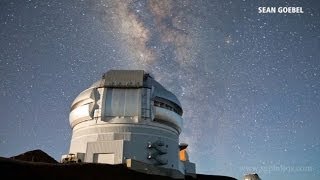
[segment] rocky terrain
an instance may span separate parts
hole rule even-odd
[[[59,163],[43,151],[39,150],[34,150],[9,158],[0,157],[0,173],[3,179],[22,178],[42,178],[47,180],[56,179],[69,179],[85,180],[128,179],[140,179],[163,180],[171,180],[172,178],[163,176],[151,175],[138,172],[129,169],[123,165],[114,165],[91,163],[85,163],[63,164]],[[203,180],[236,180],[233,178],[224,176],[208,175],[198,174],[196,179]],[[186,177],[186,179],[194,179],[191,177]]]

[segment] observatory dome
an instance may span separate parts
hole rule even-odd
[[[183,112],[180,102],[174,94],[164,88],[163,86],[142,70],[111,70],[103,74],[102,78],[80,93],[75,99],[71,105],[71,109],[69,119],[72,130],[72,136],[69,153],[76,154],[78,158],[85,162],[91,162],[113,164],[128,164],[128,160],[137,162],[155,167],[168,168],[184,174],[187,172],[195,172],[195,165],[186,159],[182,161],[179,157],[181,147],[179,147],[179,136],[181,132],[183,120],[182,116]]]

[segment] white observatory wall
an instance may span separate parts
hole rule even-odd
[[[162,165],[162,167],[173,168],[177,169],[178,167],[178,137],[177,135],[169,131],[160,128],[152,127],[154,128],[146,127],[135,127],[132,131],[130,138],[130,140],[124,142],[124,158],[138,160],[145,163],[149,164],[153,164],[157,165],[159,163],[153,158],[149,159],[148,156],[156,153],[156,150],[148,147],[148,145],[158,141],[162,141],[164,145],[163,145],[162,149],[166,149],[167,153],[158,157],[164,160],[168,161],[166,165]]]
[[[84,90],[86,91],[78,96],[73,104],[74,107],[70,114],[70,121],[73,131],[69,153],[86,153],[85,158],[85,162],[100,162],[105,161],[106,163],[117,164],[124,163],[126,159],[134,159],[149,164],[159,164],[155,158],[148,158],[148,156],[158,152],[155,148],[149,148],[148,145],[159,141],[163,142],[163,147],[167,153],[158,156],[160,159],[167,160],[167,164],[160,166],[166,168],[179,169],[179,130],[175,129],[182,126],[182,118],[174,112],[151,105],[151,90],[147,88],[134,88],[130,89],[110,88],[102,88],[92,89]],[[155,117],[168,123],[162,123],[153,121]]]
[[[156,120],[159,119],[163,122],[167,123],[169,126],[173,126],[172,125],[180,132],[181,132],[181,128],[183,125],[183,120],[181,116],[174,112],[167,109],[166,109],[159,107],[153,107],[154,109],[154,115]]]
[[[86,153],[87,149],[87,142],[97,141],[98,134],[83,134],[79,135],[77,132],[88,128],[96,125],[97,119],[101,118],[101,113],[102,101],[104,92],[104,88],[99,88],[95,89],[93,88],[89,88],[78,95],[72,104],[73,109],[70,113],[69,120],[71,126],[73,130],[70,147],[69,152],[75,154],[78,152],[82,153]]]

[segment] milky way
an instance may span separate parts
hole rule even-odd
[[[197,49],[197,33],[195,27],[191,27],[190,23],[197,22],[194,12],[190,11],[191,3],[168,1],[140,1],[136,2],[132,1],[117,1],[109,4],[109,6],[104,9],[106,18],[105,21],[112,22],[113,31],[118,33],[121,40],[120,44],[123,49],[122,50],[127,53],[130,58],[126,58],[131,63],[131,61],[135,61],[135,66],[149,70],[152,66],[156,66],[167,61],[174,62],[176,66],[191,66],[195,64],[194,54]],[[196,24],[191,25],[195,26]]]
[[[264,179],[302,179],[317,180],[320,175],[319,165],[320,141],[319,131],[320,103],[320,22],[319,1],[313,0],[303,2],[295,0],[285,2],[277,0],[259,1],[175,0],[121,0],[117,1],[99,0],[84,1],[40,0],[19,1],[3,0],[0,4],[0,109],[1,118],[0,127],[0,156],[12,156],[28,150],[40,148],[57,159],[68,151],[71,131],[68,119],[70,105],[75,97],[82,91],[100,78],[103,73],[111,69],[142,69],[148,72],[165,87],[177,95],[183,107],[184,128],[179,141],[189,143],[190,160],[197,163],[197,171],[201,173],[220,174],[241,178],[247,172],[257,172]],[[258,14],[258,6],[302,6],[304,14]]]
[[[179,95],[181,94],[182,99],[186,99],[187,106],[191,108],[202,101],[192,98],[195,94],[200,94],[206,81],[206,78],[196,78],[199,70],[196,68],[201,62],[198,58],[197,53],[199,53],[199,37],[201,33],[198,28],[201,16],[207,10],[205,7],[195,8],[190,1],[155,1],[117,1],[110,3],[101,10],[105,13],[104,20],[107,26],[111,26],[113,32],[116,32],[119,39],[119,44],[123,53],[124,62],[130,66],[124,64],[124,68],[143,69],[149,72],[162,82],[168,84],[169,87],[175,87]],[[191,131],[192,135],[186,137],[190,143],[199,141],[202,135],[199,129],[201,123],[196,116],[191,116],[201,112],[192,112],[191,110],[185,112],[185,117],[189,119],[193,119],[193,121],[186,123],[186,127]],[[196,148],[191,146],[191,150]]]

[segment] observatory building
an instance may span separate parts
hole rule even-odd
[[[261,180],[259,176],[257,175],[259,174],[253,173],[252,174],[248,174],[244,176],[244,180]]]
[[[72,136],[69,153],[68,155],[63,155],[62,160],[68,159],[72,155],[76,159],[82,162],[95,163],[118,164],[125,164],[129,167],[135,170],[147,173],[165,175],[178,178],[188,175],[195,176],[195,164],[190,162],[186,150],[187,144],[183,143],[179,143],[179,136],[181,132],[183,120],[182,117],[183,112],[180,102],[174,94],[167,90],[150,76],[142,70],[110,70],[102,76],[102,78],[87,89],[80,93],[72,103],[69,120],[72,130]]]

